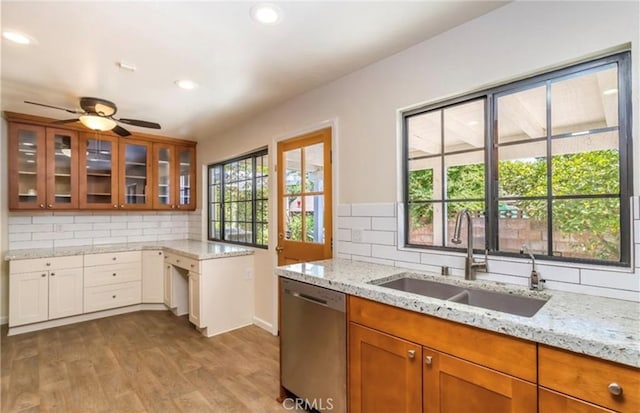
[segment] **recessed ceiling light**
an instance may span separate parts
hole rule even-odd
[[[192,90],[198,87],[198,84],[190,80],[184,79],[180,80],[178,80],[174,83],[180,88],[188,90]]]
[[[8,31],[3,31],[2,36],[6,39],[18,44],[27,45],[32,43],[32,42],[31,38],[21,33],[14,31],[6,30]]]
[[[279,23],[282,19],[283,14],[279,7],[273,4],[261,3],[253,6],[250,13],[252,18],[257,22],[267,25],[274,25]]]
[[[618,91],[618,89],[616,88],[611,88],[613,89],[608,89],[604,91],[603,90],[603,95],[612,95],[617,93]]]

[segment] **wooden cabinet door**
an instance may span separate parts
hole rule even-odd
[[[164,293],[164,255],[162,251],[142,251],[142,303],[163,303]]]
[[[8,158],[9,164],[9,206],[11,210],[26,209],[46,209],[46,132],[45,127],[14,123],[9,123],[9,154]]]
[[[118,165],[118,137],[93,134],[81,134],[79,141],[79,205],[81,209],[119,209],[118,189],[119,185],[118,178],[119,174]]]
[[[79,204],[78,199],[78,136],[77,132],[62,129],[46,128],[46,192],[46,205],[47,209],[77,209]]]
[[[153,201],[152,200],[153,209],[161,210],[162,209],[174,209],[177,207],[176,166],[175,145],[163,143],[153,143],[152,147],[153,151],[153,174],[154,190],[152,191]]]
[[[9,326],[11,327],[48,320],[48,289],[49,279],[47,271],[32,272],[15,274],[10,274],[9,307]]]
[[[537,386],[533,384],[455,357],[450,356],[425,347],[422,351],[423,355],[423,400],[425,413],[473,413],[480,412],[503,413],[537,413]],[[497,349],[486,349],[491,352]],[[500,353],[495,353],[498,358]]]
[[[195,210],[196,206],[196,173],[195,160],[196,155],[194,146],[176,146],[176,156],[177,158],[175,174],[176,178],[176,203],[178,209]]]
[[[83,313],[83,268],[77,268],[75,269],[53,270],[49,271],[49,319],[65,317]]]
[[[565,413],[612,413],[615,411],[577,399],[571,397],[567,395],[555,392],[544,388],[539,388],[539,413],[556,413],[560,412]]]
[[[152,144],[148,142],[129,139],[120,140],[119,149],[119,208],[126,209],[152,209],[152,185],[151,181],[152,177]]]
[[[189,321],[198,327],[201,327],[201,314],[200,291],[200,275],[194,272],[189,272],[188,277],[189,317]]]
[[[420,411],[422,407],[422,384],[421,347],[415,344],[353,323],[349,324],[349,411],[353,413],[396,412],[414,413]]]

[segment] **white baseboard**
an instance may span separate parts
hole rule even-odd
[[[253,324],[269,332],[274,335],[277,335],[277,331],[275,334],[274,332],[272,323],[267,322],[264,320],[258,317],[254,316],[253,319]]]

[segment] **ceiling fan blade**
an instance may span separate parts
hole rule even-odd
[[[69,113],[76,114],[83,114],[86,112],[82,111],[74,110],[56,106],[45,104],[34,102],[28,101],[24,101],[24,103],[26,103],[40,106],[45,107],[61,110],[63,110]]]
[[[64,124],[77,122],[80,120],[77,118],[73,119],[58,120],[51,123],[53,124]]]
[[[121,127],[116,125],[112,130],[115,133],[122,137],[130,136],[131,134],[129,131]]]
[[[116,120],[116,121],[134,126],[136,126],[155,129],[161,129],[161,127],[158,123],[139,120],[133,119],[123,119],[125,118],[118,119],[113,118]]]

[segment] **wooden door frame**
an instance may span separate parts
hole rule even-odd
[[[278,143],[284,141],[309,133],[330,127],[331,133],[332,159],[331,165],[332,181],[332,232],[335,239],[337,232],[337,222],[336,217],[339,182],[336,178],[338,175],[338,151],[336,150],[339,136],[339,126],[338,117],[312,124],[306,127],[282,134],[278,137],[274,138],[269,146],[270,176],[275,178],[270,179],[269,186],[269,192],[270,196],[269,205],[269,217],[270,221],[276,224],[270,226],[269,237],[269,250],[272,251],[272,264],[273,268],[277,267],[278,258],[275,248],[278,244],[278,235],[277,231],[278,221],[278,206],[279,202],[278,197],[277,184],[279,177],[277,170],[277,154]],[[273,321],[271,331],[273,335],[278,335],[280,321],[279,318],[279,287],[278,276],[274,275],[272,283],[272,295],[274,298],[272,305]],[[335,256],[337,242],[334,242],[331,254]]]

